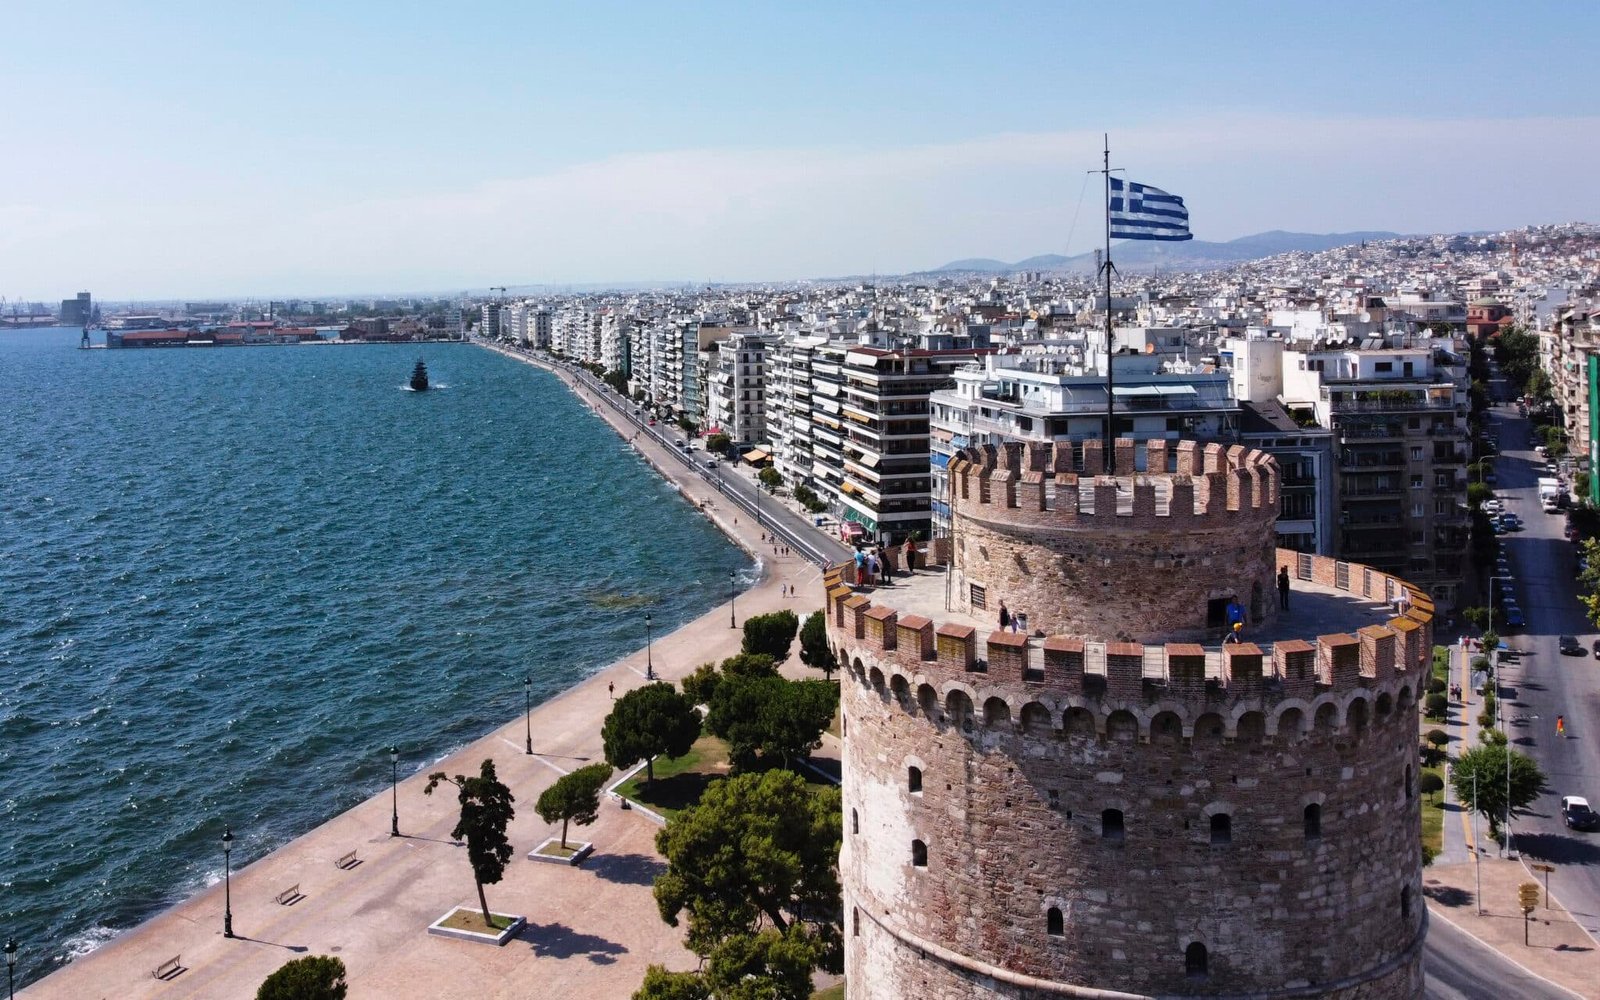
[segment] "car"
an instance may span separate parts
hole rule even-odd
[[[653,416],[648,422],[648,426],[653,427],[657,425],[657,421]]]
[[[1505,510],[1503,502],[1497,498],[1483,502],[1482,508],[1485,512],[1493,515],[1501,513]]]
[[[1498,480],[1496,474],[1492,472],[1487,472],[1482,475],[1482,481],[1491,485],[1497,484]]]
[[[1579,830],[1600,830],[1600,815],[1595,812],[1583,796],[1564,796],[1561,800],[1561,813],[1567,827]]]
[[[1526,627],[1526,620],[1520,608],[1513,606],[1506,610],[1503,617],[1504,626],[1509,629],[1520,629]]]
[[[1587,655],[1587,652],[1574,635],[1562,635],[1557,637],[1560,654],[1582,656]]]
[[[1593,652],[1596,657],[1600,657],[1600,639],[1596,639],[1592,645]]]
[[[704,466],[708,469],[717,469],[721,464],[718,459],[713,458],[707,460]]]

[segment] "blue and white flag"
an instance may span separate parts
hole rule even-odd
[[[1188,223],[1188,213],[1182,198],[1150,186],[1111,177],[1109,211],[1111,239],[1182,241],[1192,239]]]

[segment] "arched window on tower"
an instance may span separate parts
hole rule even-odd
[[[1402,888],[1400,895],[1400,903],[1401,913],[1403,920],[1409,921],[1411,917],[1411,889],[1409,885]]]
[[[1062,912],[1058,907],[1050,907],[1047,912],[1047,932],[1049,936],[1064,937],[1064,922]]]
[[[1309,841],[1320,839],[1322,834],[1321,827],[1321,805],[1313,803],[1305,806],[1303,817],[1305,839]]]
[[[926,844],[920,840],[913,840],[912,847],[912,863],[914,867],[922,868],[926,868],[928,863],[928,854]]]
[[[921,793],[923,789],[923,777],[921,768],[911,765],[908,769],[908,791],[911,793]]]
[[[1225,845],[1231,843],[1231,817],[1227,814],[1220,813],[1210,816],[1210,844],[1215,845]]]
[[[1122,811],[1117,809],[1107,809],[1102,812],[1102,839],[1117,842],[1122,842],[1124,838],[1124,823]]]
[[[1199,942],[1193,942],[1186,947],[1185,954],[1185,974],[1192,979],[1203,979],[1208,977],[1208,956],[1206,946]]]
[[[851,834],[859,834],[859,821],[857,809],[852,808],[851,813]]]

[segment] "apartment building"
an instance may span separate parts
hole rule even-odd
[[[776,335],[745,328],[737,330],[725,339],[716,340],[707,351],[707,422],[740,443],[768,442],[768,400],[767,391],[768,353],[778,341]]]
[[[1086,440],[1104,440],[1107,411],[1107,381],[1104,373],[1076,360],[1076,351],[1048,350],[990,354],[953,372],[951,387],[930,394],[930,518],[935,536],[947,532],[949,520],[947,467],[955,452],[972,445],[1046,441],[1079,446]],[[1229,374],[1151,353],[1120,356],[1114,363],[1115,436],[1136,441],[1136,466],[1144,461],[1144,442],[1156,438],[1234,441],[1240,410],[1231,395]]]
[[[774,466],[788,482],[809,483],[814,475],[814,457],[813,442],[816,431],[812,403],[813,359],[828,341],[824,336],[783,336],[768,349],[766,406],[767,438],[771,443]]]

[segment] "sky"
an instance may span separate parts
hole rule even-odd
[[[1088,252],[1104,238],[1098,175],[1104,133],[1125,176],[1184,196],[1196,239],[1226,240],[1267,230],[1453,232],[1600,219],[1600,111],[1586,53],[1600,37],[1600,3],[1255,3],[683,2],[445,3],[365,0],[313,3],[8,0],[0,68],[0,297],[52,301],[88,289],[101,300],[439,292],[534,284],[762,281],[916,271],[961,258]]]

